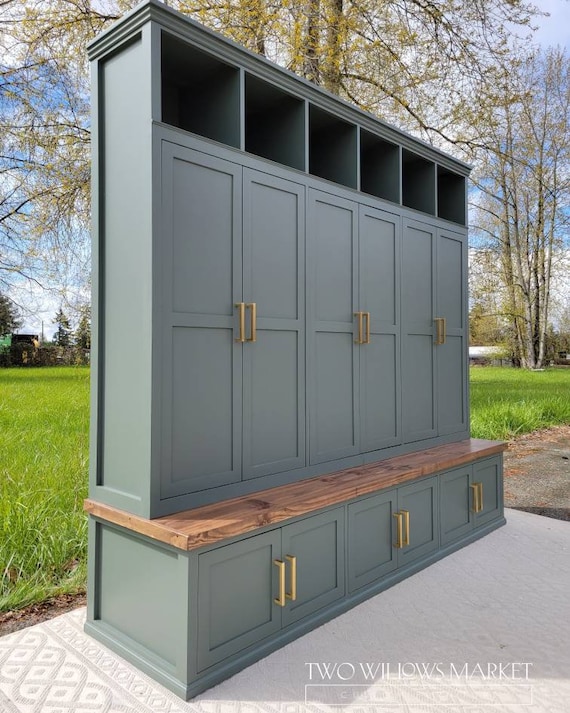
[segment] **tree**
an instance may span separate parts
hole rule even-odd
[[[12,301],[6,296],[0,293],[0,337],[11,333],[20,326],[20,322],[18,318],[18,312],[16,307]]]
[[[476,237],[479,249],[483,245],[492,258],[488,261],[491,278],[501,295],[503,314],[508,317],[513,335],[515,354],[525,368],[541,368],[545,362],[550,313],[552,280],[560,259],[568,245],[570,222],[570,75],[567,56],[560,49],[530,56],[517,72],[504,77],[501,103],[497,105],[494,121],[489,123],[495,130],[494,150],[487,150],[478,172],[479,199],[476,203]]]
[[[53,343],[59,346],[65,347],[70,346],[71,338],[71,333],[70,322],[61,307],[54,318],[53,323],[58,327],[54,334]]]
[[[80,308],[80,317],[77,329],[75,333],[75,344],[82,349],[91,349],[91,310],[89,305],[85,305]]]

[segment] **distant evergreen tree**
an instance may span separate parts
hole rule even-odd
[[[20,325],[17,309],[13,302],[6,296],[0,293],[0,336],[4,336],[9,334],[16,330]]]
[[[70,345],[71,341],[71,331],[69,319],[65,314],[61,307],[55,317],[53,323],[57,325],[57,329],[54,335],[53,341],[55,345],[66,347]]]
[[[75,335],[75,343],[77,347],[84,349],[91,349],[91,311],[89,305],[85,305],[80,310],[81,315]]]

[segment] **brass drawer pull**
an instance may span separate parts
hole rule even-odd
[[[284,608],[286,604],[285,579],[285,563],[280,560],[274,559],[273,564],[277,566],[279,570],[279,594],[277,598],[274,598],[274,603]]]
[[[403,541],[403,517],[401,513],[398,512],[393,515],[397,520],[397,537],[395,547],[399,549],[404,546]]]
[[[434,319],[436,326],[436,334],[435,345],[442,345],[446,343],[446,318],[439,317]]]
[[[410,542],[410,515],[409,511],[405,510],[400,510],[403,517],[404,525],[404,537],[402,547],[409,546]]]
[[[363,320],[364,312],[354,312],[354,316],[358,317],[358,337],[354,340],[356,344],[364,344],[363,337]]]
[[[244,340],[250,342],[257,342],[256,330],[257,332],[257,324],[256,303],[247,303],[246,306],[249,311],[250,309],[250,337]]]
[[[370,344],[371,342],[371,333],[370,316],[370,312],[364,312],[364,314],[366,318],[366,335],[365,339],[363,343],[366,344]]]
[[[474,513],[478,513],[482,512],[483,508],[483,486],[482,482],[470,484],[470,487],[473,492],[472,502],[473,502],[472,510]]]
[[[286,555],[285,559],[288,560],[291,566],[291,590],[285,594],[286,599],[290,599],[292,601],[296,601],[297,595],[297,560],[296,556]]]

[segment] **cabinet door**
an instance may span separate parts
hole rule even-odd
[[[309,422],[310,446],[310,463],[315,464],[356,454],[360,451],[358,388],[359,370],[359,353],[355,340],[357,292],[357,246],[356,239],[357,219],[356,204],[327,194],[311,190],[309,206],[308,252],[309,262],[307,281],[310,296],[308,326],[309,343],[307,381],[310,389]]]
[[[467,535],[472,529],[473,525],[473,496],[471,487],[472,481],[472,466],[468,465],[440,475],[440,533],[442,546]]]
[[[473,483],[482,483],[482,493],[483,507],[481,512],[477,513],[475,520],[475,526],[482,525],[503,515],[503,488],[502,465],[502,456],[489,459],[474,464],[473,469]]]
[[[286,606],[282,609],[283,625],[292,623],[328,605],[345,594],[344,569],[344,508],[339,508],[332,511],[310,517],[296,523],[284,527],[282,531],[282,554],[287,564],[287,570],[291,575],[291,564],[287,559],[287,555],[296,557],[297,596],[295,601],[287,600]]]
[[[170,144],[164,144],[162,168],[162,224],[163,238],[157,260],[162,262],[163,315],[162,338],[163,390],[161,464],[161,498],[169,497],[239,481],[241,477],[241,415],[242,411],[241,380],[242,371],[241,350],[234,342],[235,331],[234,303],[240,300],[242,292],[241,235],[242,170],[238,165]]]
[[[409,514],[409,544],[403,548],[398,550],[398,567],[420,558],[437,549],[439,542],[439,535],[437,527],[438,517],[437,477],[430,477],[403,487],[398,490],[398,511],[406,510]]]
[[[304,263],[305,199],[303,186],[258,172],[244,169],[244,237],[243,244],[244,266],[244,302],[256,304],[257,318],[256,343],[246,342],[243,347],[244,371],[243,478],[251,478],[305,466],[305,346],[304,341],[305,297]]]
[[[400,379],[399,302],[400,220],[398,216],[361,205],[359,219],[359,310],[368,314],[369,343],[360,346],[361,452],[368,452],[394,445],[401,442],[399,377]]]
[[[397,505],[397,495],[394,489],[348,505],[348,587],[351,592],[382,577],[397,567],[397,552],[393,545],[394,539],[394,515]]]
[[[409,221],[404,226],[402,240],[402,409],[404,442],[411,442],[437,436],[435,389],[434,328],[435,228],[427,224]]]
[[[467,430],[467,372],[465,291],[466,269],[466,234],[449,231],[439,231],[437,247],[437,293],[436,316],[446,319],[446,331],[445,342],[436,347],[437,370],[437,413],[438,433],[442,435]]]
[[[202,670],[278,631],[281,627],[281,609],[274,601],[278,591],[277,571],[272,560],[280,558],[280,530],[270,532],[249,538],[200,555],[198,567],[198,610],[200,614],[198,622],[198,670]]]

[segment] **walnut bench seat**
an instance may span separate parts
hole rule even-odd
[[[479,459],[499,454],[507,448],[506,443],[477,439],[466,440],[444,445],[320,476],[150,520],[89,499],[85,500],[84,509],[91,515],[186,551],[208,545],[295,517],[303,515],[415,479],[461,466]]]

